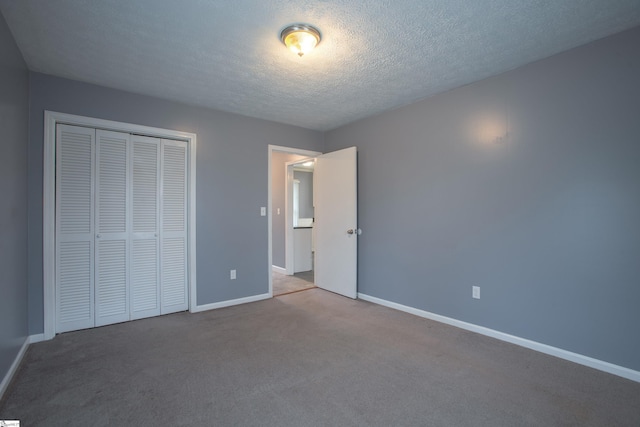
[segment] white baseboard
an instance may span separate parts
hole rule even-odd
[[[196,313],[209,310],[226,307],[248,303],[262,300],[271,298],[268,292],[264,294],[256,295],[237,299],[202,305],[197,306],[191,310],[192,313]]]
[[[523,338],[508,334],[484,327],[436,314],[415,308],[396,303],[360,293],[357,294],[359,299],[402,311],[425,318],[447,324],[494,338],[557,357],[602,371],[626,378],[636,382],[640,382],[640,371],[637,371],[579,354]]]
[[[283,274],[287,275],[286,270],[287,269],[278,266],[272,265],[272,271]]]
[[[37,343],[38,342],[45,341],[45,337],[44,333],[40,333],[42,334],[36,334],[29,336],[29,344]]]
[[[0,384],[0,400],[1,400],[20,364],[28,347],[29,343],[29,337],[26,337],[25,340],[15,358],[8,371]]]

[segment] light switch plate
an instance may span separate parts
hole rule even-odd
[[[472,297],[475,299],[480,299],[480,287],[478,286],[473,286],[472,289]]]
[[[266,207],[261,207],[260,210],[260,215],[262,216],[266,216]]]

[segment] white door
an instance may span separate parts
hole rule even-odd
[[[159,194],[160,172],[160,139],[132,134],[132,203],[131,288],[131,318],[136,319],[160,315],[159,250],[159,211],[160,199]]]
[[[185,142],[58,124],[56,150],[56,332],[64,332],[179,311],[188,310],[187,241],[187,174],[188,146]]]
[[[164,314],[187,310],[188,306],[187,273],[187,154],[187,142],[162,139],[161,162],[161,246],[161,268],[160,272],[161,282],[161,313]]]
[[[56,129],[56,215],[55,246],[56,256],[55,260],[56,290],[55,294],[56,308],[56,332],[62,332],[93,327],[94,323],[94,199],[94,172],[95,130],[76,126],[58,125]]]
[[[316,239],[315,244],[315,284],[319,287],[355,299],[357,295],[357,156],[356,146],[317,156],[314,174],[314,206]]]
[[[95,273],[95,327],[129,320],[129,257],[128,253],[129,243],[128,221],[129,203],[128,191],[129,185],[128,172],[129,154],[129,134],[102,130],[96,130],[96,208]]]

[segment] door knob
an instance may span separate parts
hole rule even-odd
[[[354,234],[354,230],[352,229],[348,229],[347,232],[347,234],[351,235]]]

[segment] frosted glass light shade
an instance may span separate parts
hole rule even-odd
[[[321,39],[319,31],[313,27],[301,24],[295,24],[297,25],[292,25],[284,29],[281,34],[281,39],[288,49],[289,49],[300,57],[308,53],[315,48]]]

